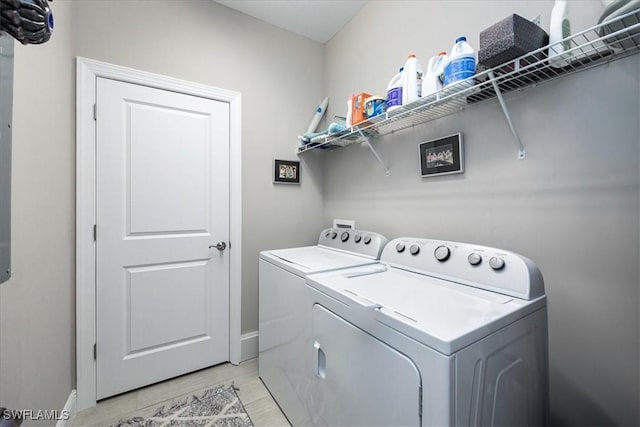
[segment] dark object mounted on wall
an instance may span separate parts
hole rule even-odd
[[[300,184],[300,162],[296,161],[282,160],[274,159],[273,176],[273,184]]]
[[[49,40],[53,30],[54,22],[52,12],[48,4],[47,0],[0,0],[0,30],[6,32],[23,44],[42,44]]]
[[[452,174],[460,173],[464,173],[464,158],[463,153],[462,132],[452,135],[420,143],[419,145],[420,167],[421,177],[428,177]]]
[[[14,39],[6,33],[0,31],[0,283],[7,281],[11,275],[11,259],[10,255],[11,243],[11,166],[12,112],[14,57]]]
[[[53,28],[53,16],[46,0],[0,0],[0,283],[8,281],[11,276],[11,157],[13,86],[14,62],[14,38],[23,44],[42,44],[50,39]],[[5,425],[0,420],[0,427]]]

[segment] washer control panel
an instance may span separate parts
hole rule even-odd
[[[389,242],[382,253],[380,261],[395,267],[459,283],[524,299],[533,299],[544,295],[544,286],[542,276],[536,265],[526,257],[509,251],[483,246],[464,243],[415,238],[398,238]]]
[[[339,229],[331,228],[322,231],[319,236],[318,245],[355,253],[356,254],[370,257],[375,259],[379,258],[384,247],[388,241],[385,237],[377,233],[368,231],[353,229]]]

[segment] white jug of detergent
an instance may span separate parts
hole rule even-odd
[[[445,51],[441,51],[438,55],[430,58],[425,76],[422,82],[422,88],[421,93],[422,97],[426,97],[439,91],[443,86],[443,81],[444,64],[447,59],[447,55]]]
[[[465,35],[457,38],[455,43],[448,58],[444,64],[444,88],[452,84],[459,83],[461,89],[473,85],[473,79],[470,78],[475,75],[476,63],[476,59],[474,49],[467,43]],[[460,82],[467,80],[464,84]]]
[[[579,59],[585,59],[590,56],[609,54],[609,47],[602,41],[594,41],[588,49],[577,49],[578,44],[585,42],[585,35],[576,38],[562,41],[572,35],[576,35],[587,29],[591,28],[595,23],[599,22],[604,11],[604,6],[611,3],[607,0],[597,1],[579,1],[556,0],[551,11],[549,34],[549,49],[548,56],[550,65],[557,68],[566,66]],[[627,0],[618,0],[617,4],[631,6],[633,1]],[[623,35],[621,38],[628,38]]]
[[[414,101],[421,97],[422,84],[422,80],[424,73],[423,69],[415,54],[410,54],[405,64],[402,76],[402,104],[405,105]]]
[[[563,52],[571,49],[571,40],[560,41],[571,35],[571,28],[570,21],[568,17],[568,2],[565,0],[556,0],[551,13],[549,37],[549,64],[556,68],[565,66],[569,64],[567,60],[571,55]]]
[[[388,85],[387,90],[387,112],[392,111],[398,108],[402,105],[403,96],[402,95],[403,91],[402,82],[403,67],[401,67],[398,72],[391,80]]]

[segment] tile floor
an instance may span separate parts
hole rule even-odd
[[[192,373],[100,401],[95,407],[82,411],[74,417],[72,426],[109,426],[118,422],[134,416],[151,416],[158,406],[170,403],[173,399],[185,397],[193,393],[197,393],[222,383],[229,384],[233,381],[238,389],[237,393],[255,427],[289,427],[288,422],[258,376],[258,359],[252,359],[235,366],[227,363]]]

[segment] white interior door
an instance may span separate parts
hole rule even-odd
[[[99,399],[229,360],[229,249],[217,250],[216,243],[229,241],[229,109],[227,103],[98,77],[97,82],[96,164],[97,260],[96,296],[97,346],[97,395]]]

